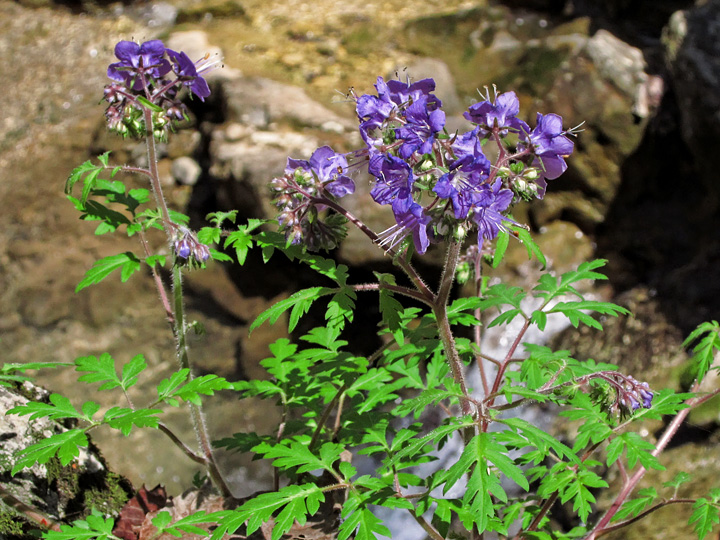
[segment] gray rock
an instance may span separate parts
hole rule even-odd
[[[202,170],[199,164],[194,159],[185,156],[173,160],[171,168],[171,175],[181,184],[191,186],[196,184],[201,174]]]
[[[284,123],[299,127],[315,128],[337,133],[340,125],[345,132],[356,128],[355,122],[342,117],[311,98],[300,88],[263,78],[241,78],[223,86],[223,93],[226,103],[228,114],[227,120],[251,125],[261,129],[268,129],[271,123]]]
[[[0,486],[0,512],[7,512],[15,516],[19,523],[43,519],[51,523],[79,517],[77,505],[78,501],[91,500],[81,491],[87,488],[89,478],[93,479],[95,488],[100,488],[110,477],[102,457],[91,447],[80,448],[79,456],[67,466],[62,466],[56,458],[43,465],[36,464],[18,472]],[[18,459],[27,448],[53,435],[68,431],[67,427],[47,418],[31,419],[31,415],[8,414],[9,410],[19,406],[23,406],[33,401],[48,402],[49,392],[26,381],[20,388],[0,387],[0,436],[3,442],[0,446],[0,474],[7,478]],[[117,513],[127,497],[122,496],[120,501],[107,497],[105,508],[96,508],[109,514]],[[94,503],[104,505],[101,498]]]

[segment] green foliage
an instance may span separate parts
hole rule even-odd
[[[272,540],[279,540],[283,534],[289,531],[295,521],[302,525],[306,523],[308,515],[316,513],[320,505],[325,499],[322,489],[316,485],[311,483],[300,485],[289,485],[275,492],[258,495],[231,512],[224,513],[212,535],[210,540],[219,540],[226,534],[232,534],[246,523],[246,535],[249,536],[272,518],[276,511],[280,510],[275,520],[271,536]]]
[[[206,536],[208,531],[197,526],[201,524],[214,524],[227,513],[223,512],[217,512],[208,514],[204,511],[200,511],[173,522],[171,514],[166,511],[161,511],[152,519],[152,523],[157,529],[156,535],[167,534],[178,537],[181,537],[185,533]]]
[[[120,254],[106,257],[99,260],[86,273],[85,277],[78,285],[75,291],[77,292],[91,285],[99,283],[116,270],[121,270],[121,281],[126,282],[132,274],[140,269],[141,262],[132,252],[126,252]]]
[[[693,526],[699,540],[703,540],[720,521],[720,488],[714,488],[710,493],[708,498],[702,497],[697,499],[692,508],[693,512],[689,520],[689,524]]]
[[[176,407],[180,405],[178,400],[183,400],[198,405],[201,400],[201,395],[213,395],[217,391],[233,388],[232,385],[223,378],[212,374],[202,376],[194,378],[190,378],[190,370],[186,368],[173,373],[171,377],[160,382],[157,387],[158,398],[158,402],[164,402]]]
[[[692,372],[698,383],[702,382],[705,376],[713,364],[716,352],[720,350],[720,326],[717,321],[701,323],[686,339],[683,344],[684,347],[688,347],[693,343],[697,342],[693,348],[693,357]],[[720,366],[715,366],[714,370],[720,370]]]
[[[650,487],[639,490],[636,498],[627,500],[619,511],[613,518],[614,521],[617,521],[628,518],[633,518],[642,512],[647,508],[657,499],[658,495],[657,491],[654,487]]]
[[[146,369],[147,365],[142,355],[137,355],[128,363],[123,366],[121,377],[118,377],[115,368],[115,361],[108,353],[104,353],[98,358],[92,356],[76,358],[75,363],[77,372],[88,372],[87,374],[79,377],[78,381],[89,382],[104,382],[98,389],[100,390],[106,390],[119,387],[123,390],[127,390],[137,383],[139,375]]]
[[[0,366],[0,386],[11,387],[15,384],[27,381],[32,381],[32,376],[18,374],[31,370],[54,368],[67,365],[69,364],[58,362],[32,362],[24,364],[12,363],[5,363]]]
[[[410,265],[413,249],[401,250],[392,261],[410,280],[375,271],[375,284],[353,285],[348,266],[289,243],[285,235],[267,229],[271,221],[255,219],[236,226],[237,210],[208,213],[209,225],[191,233],[187,216],[174,211],[147,207],[151,199],[147,189],[129,189],[113,177],[121,170],[151,175],[150,171],[108,166],[108,154],[101,155],[97,166],[88,160],[70,174],[65,190],[83,220],[100,222],[95,234],[113,233],[125,225],[128,236],[139,235],[146,258],[127,252],[98,260],[77,286],[78,291],[119,271],[123,283],[146,262],[162,283],[165,255],[150,252],[144,234],[154,228],[167,232],[167,245],[179,241],[205,244],[214,260],[244,264],[251,249],[259,249],[265,264],[280,252],[289,271],[298,263],[313,269],[326,282],[294,292],[261,313],[249,326],[249,332],[285,317],[290,334],[320,298],[326,303],[324,324],[297,337],[276,339],[262,363],[268,378],[231,382],[212,374],[193,377],[184,357],[182,367],[157,384],[157,391],[142,408],[134,406],[129,395],[148,370],[144,356],[137,355],[120,367],[108,353],[77,358],[73,364],[80,381],[126,397],[127,406],[116,405],[101,414],[99,404],[89,400],[76,409],[68,398],[52,393],[48,403],[31,402],[8,413],[75,423],[19,453],[12,472],[56,458],[66,466],[88,445],[87,431],[103,425],[129,436],[134,429],[160,427],[161,406],[201,405],[203,397],[228,389],[242,398],[270,400],[283,419],[272,433],[233,433],[213,445],[270,461],[278,488],[246,499],[238,508],[210,514],[201,511],[174,522],[167,511],[152,518],[159,535],[207,534],[203,525],[216,525],[210,536],[215,540],[244,528],[240,535],[251,536],[265,523],[273,540],[279,540],[294,527],[338,500],[342,506],[339,539],[371,540],[391,533],[375,512],[377,506],[411,514],[435,537],[452,538],[451,525],[460,523],[473,537],[491,530],[502,538],[511,535],[552,540],[584,537],[592,530],[597,491],[608,487],[601,474],[614,467],[622,471],[663,468],[655,446],[630,429],[634,422],[674,415],[688,407],[693,394],[680,394],[668,389],[653,392],[651,407],[631,410],[639,401],[636,393],[647,388],[612,365],[574,359],[570,352],[522,342],[531,324],[544,331],[550,315],[563,315],[575,329],[581,324],[602,331],[601,316],[628,315],[626,308],[584,298],[580,283],[607,279],[598,271],[607,261],[589,261],[559,276],[545,271],[531,290],[481,280],[481,296],[448,300],[439,291],[450,290],[451,276],[443,274],[439,288],[428,286]],[[524,245],[528,255],[544,268],[548,262],[527,228],[507,221],[494,246],[485,244],[481,259],[497,269],[514,237]],[[715,322],[700,325],[686,340],[685,347],[694,346],[694,376],[700,382],[713,367],[714,355],[720,348],[720,325]],[[532,403],[551,405],[577,429],[563,441],[510,411]],[[111,538],[112,521],[94,514],[44,538]],[[719,521],[720,489],[695,502],[690,522],[701,540]],[[505,358],[488,359],[474,330],[477,326],[515,328]],[[640,517],[663,503],[655,488],[644,488],[624,503],[612,518],[615,524]],[[368,357],[360,355],[353,330],[355,324],[377,325],[382,347]],[[379,320],[355,321],[357,291],[377,291]],[[555,499],[570,506],[581,523],[568,531],[558,531],[552,519]],[[7,365],[0,368],[0,386],[27,381],[24,370],[48,366],[39,362],[28,366]],[[187,327],[182,314],[182,290],[164,299],[177,311],[175,333],[182,347]],[[376,459],[376,470],[360,476],[348,457],[350,451]],[[484,368],[481,388],[467,389],[463,369],[470,365]],[[450,443],[461,448],[446,464],[433,463]],[[171,256],[174,287],[180,287],[181,257]],[[664,486],[675,491],[689,478],[681,474]],[[333,200],[327,204],[337,221],[347,221]],[[437,156],[427,155],[428,166],[446,170]],[[422,302],[423,308],[403,306],[408,297]],[[143,97],[139,103],[155,111],[156,105]],[[84,187],[78,198],[71,195],[79,182]],[[449,259],[445,271],[456,266]]]
[[[87,516],[84,520],[75,520],[72,525],[61,525],[61,531],[48,531],[43,534],[43,538],[50,540],[104,540],[117,538],[112,533],[115,521],[111,518],[106,518],[94,511],[91,515]]]

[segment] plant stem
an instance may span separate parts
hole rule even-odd
[[[168,207],[161,186],[157,161],[157,154],[153,132],[153,122],[152,111],[144,107],[144,116],[146,131],[146,140],[150,181],[155,199],[161,213],[169,249],[173,253],[173,232],[170,227],[171,221]],[[180,266],[174,264],[172,272],[173,317],[177,356],[180,368],[189,370],[189,381],[193,378],[188,352],[187,344],[182,282],[182,270]],[[189,403],[191,417],[207,471],[214,484],[225,498],[231,498],[232,494],[219,471],[213,455],[211,441],[202,411],[201,406]]]
[[[204,416],[200,405],[189,403],[191,416],[201,451],[205,458],[205,463],[209,476],[224,497],[229,498],[232,494],[220,473],[214,458],[211,442]],[[177,356],[181,369],[189,369],[189,380],[192,380],[193,376],[188,353],[184,312],[182,286],[182,270],[176,264],[173,268],[173,294],[175,306],[175,330],[177,338]]]
[[[439,333],[455,382],[460,386],[464,399],[461,399],[461,409],[463,415],[473,414],[473,409],[470,402],[464,376],[464,366],[459,356],[447,315],[447,304],[453,281],[461,246],[460,242],[454,240],[449,247],[445,266],[441,278],[439,289],[434,302],[433,309],[436,319]]]
[[[165,223],[164,229],[168,238],[168,242],[172,247],[172,239],[171,232],[165,224],[170,223],[169,211],[163,193],[159,177],[159,173],[157,161],[157,154],[153,132],[153,124],[152,111],[144,107],[144,118],[146,129],[146,142],[148,157],[149,176],[153,193],[157,204],[161,211],[162,217]]]
[[[607,511],[590,532],[585,540],[594,540],[599,537],[630,494],[635,488],[646,472],[646,468],[641,465],[633,475],[625,484]],[[673,419],[667,427],[658,441],[655,448],[651,453],[656,458],[665,448],[677,431],[693,407],[691,406],[680,411]]]
[[[473,264],[475,276],[475,295],[480,298],[482,291],[482,249],[484,244],[484,240],[478,247]],[[481,354],[477,354],[475,358],[479,373],[485,398],[490,394],[490,390],[487,377],[485,370],[485,362]],[[481,350],[482,334],[482,324],[478,323],[474,328],[474,341],[479,352]],[[478,307],[473,314],[480,322],[482,314],[482,310]]]

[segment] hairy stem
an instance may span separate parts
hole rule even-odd
[[[473,265],[475,274],[475,295],[480,298],[482,291],[482,250],[483,244],[479,244]],[[478,369],[483,390],[483,395],[488,396],[490,392],[487,376],[485,369],[485,362],[480,353],[478,353],[475,359]],[[474,340],[478,351],[481,351],[482,333],[482,324],[477,324],[474,328]],[[476,308],[474,314],[477,320],[481,321],[482,309]]]
[[[201,406],[193,403],[189,403],[192,421],[201,451],[204,456],[208,474],[215,485],[221,492],[224,497],[233,497],[218,468],[213,454],[211,441]],[[181,369],[189,369],[189,380],[192,380],[193,376],[189,358],[186,336],[186,328],[183,303],[182,280],[182,270],[176,264],[173,268],[173,291],[175,307],[175,330],[177,338],[177,355]]]
[[[600,536],[608,525],[611,520],[635,488],[646,472],[646,468],[641,465],[635,473],[626,481],[621,490],[606,513],[601,518],[586,538],[586,540],[594,540]],[[668,425],[651,453],[655,458],[663,451],[692,409],[692,406],[680,411]]]
[[[163,194],[157,162],[157,153],[154,139],[152,111],[144,107],[144,116],[146,131],[146,142],[151,185],[154,196],[161,213],[168,244],[171,254],[173,249],[173,231],[170,227],[171,221],[167,204]],[[186,339],[186,329],[182,282],[182,268],[175,264],[172,271],[173,319],[173,325],[177,348],[176,352],[180,368],[189,370],[189,379],[193,378]],[[190,403],[189,407],[194,428],[209,476],[224,497],[228,498],[233,496],[218,469],[213,455],[211,441],[202,411],[201,406]]]
[[[464,374],[464,366],[459,356],[447,314],[447,304],[459,256],[461,245],[459,241],[453,241],[449,247],[445,266],[441,278],[440,284],[433,308],[437,323],[439,333],[455,382],[460,386],[464,399],[461,399],[461,409],[463,415],[473,414],[473,410],[468,395]]]

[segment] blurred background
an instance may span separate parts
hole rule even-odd
[[[189,213],[196,228],[210,211],[238,209],[240,218],[273,217],[268,181],[283,170],[287,156],[306,159],[316,147],[326,144],[345,152],[361,145],[349,91],[372,92],[376,77],[434,78],[448,117],[448,131],[468,129],[462,114],[487,86],[518,93],[522,115],[533,127],[536,112],[561,114],[566,129],[584,123],[566,174],[550,184],[544,200],[514,208],[515,218],[532,226],[554,272],[564,272],[591,258],[606,258],[608,281],[591,292],[630,308],[636,316],[606,323],[607,332],[566,330],[552,337],[553,346],[570,349],[574,357],[610,361],[656,388],[684,386],[687,358],[679,344],[698,323],[720,316],[720,187],[717,158],[720,148],[720,1],[658,0],[393,0],[341,1],[181,0],[166,2],[53,2],[49,0],[0,1],[0,243],[0,362],[71,362],[78,356],[110,352],[121,364],[142,353],[151,365],[137,401],[174,367],[173,340],[150,279],[138,273],[123,285],[116,275],[75,295],[74,288],[97,258],[138,248],[135,239],[94,235],[94,224],[82,221],[62,191],[66,176],[79,163],[112,149],[111,162],[144,165],[144,143],[120,139],[105,130],[101,96],[116,41],[162,39],[169,48],[186,51],[193,60],[207,53],[222,55],[225,67],[210,74],[211,98],[189,102],[192,119],[161,148],[161,170],[166,193],[175,208]],[[193,343],[193,357],[200,373],[217,373],[232,380],[265,376],[258,362],[266,356],[267,344],[284,335],[282,327],[262,327],[247,340],[247,327],[268,305],[317,279],[274,259],[267,266],[251,256],[245,268],[229,270],[216,262],[188,277],[188,309],[208,330]],[[163,483],[171,494],[188,486],[195,470],[182,455],[170,455],[165,439],[157,432],[130,439],[99,431],[93,436],[111,465],[138,485]],[[707,493],[707,482],[720,476],[720,454],[717,450],[720,404],[715,400],[694,413],[669,459],[685,469],[703,467],[703,477],[682,496]],[[218,438],[246,429],[271,430],[277,416],[263,404],[237,402],[233,396],[219,396],[208,403],[208,418]],[[392,271],[392,265],[381,251],[353,233],[333,257],[356,268],[355,281],[367,280],[373,270]],[[238,496],[266,487],[268,466],[231,455],[222,457]],[[358,193],[347,205],[377,231],[392,224],[392,216],[366,198],[370,185],[359,178]],[[622,538],[685,538],[688,531],[672,532],[680,511],[677,506],[657,516],[663,525],[639,523]],[[524,286],[532,283],[538,270],[515,244],[498,276]],[[59,369],[38,373],[39,381],[52,390],[69,394],[78,387],[74,371]],[[443,253],[431,250],[420,266],[431,276],[437,274]],[[178,430],[193,438],[184,411],[171,411]],[[120,396],[105,392],[91,397],[107,406],[119,404]],[[647,483],[668,481],[675,471],[648,474]],[[353,329],[372,347],[375,327]],[[360,305],[371,321],[376,298]],[[128,178],[128,184],[142,186],[142,178]]]

